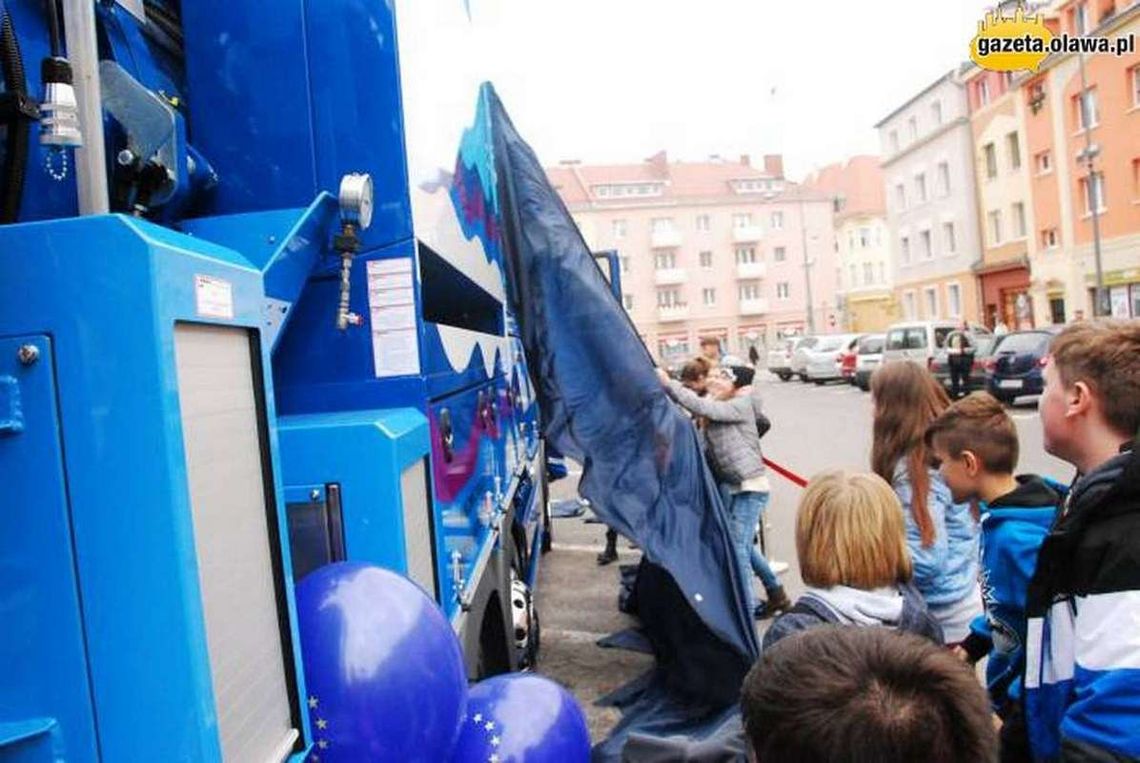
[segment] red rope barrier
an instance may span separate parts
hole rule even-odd
[[[807,480],[791,471],[779,465],[765,457],[763,460],[764,464],[783,477],[802,488],[807,485]]]

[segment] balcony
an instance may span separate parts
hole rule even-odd
[[[762,279],[766,277],[766,264],[761,262],[753,263],[738,263],[736,267],[738,279]]]
[[[764,314],[769,312],[769,301],[765,298],[749,299],[741,300],[739,304],[739,311],[741,315],[755,315]]]
[[[763,236],[762,230],[759,226],[751,225],[750,226],[736,227],[733,228],[733,242],[738,244],[759,242]]]
[[[661,229],[652,231],[651,236],[651,247],[657,249],[666,249],[681,247],[682,237],[680,232],[674,229]]]
[[[686,320],[689,315],[689,307],[685,302],[668,306],[658,306],[657,310],[658,320],[661,322],[673,322]]]
[[[655,270],[655,282],[657,286],[679,285],[687,282],[688,278],[686,269],[682,268],[667,268]]]

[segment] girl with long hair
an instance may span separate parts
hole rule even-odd
[[[931,467],[929,452],[924,443],[925,432],[930,423],[950,405],[949,397],[943,388],[927,370],[918,364],[900,361],[886,364],[871,377],[874,410],[872,470],[892,486],[902,505],[907,533],[907,542],[914,565],[914,582],[926,601],[931,613],[941,624],[947,644],[959,643],[968,635],[970,621],[982,614],[982,602],[978,580],[979,558],[979,526],[975,512],[969,503],[954,503],[949,489],[937,471]]]

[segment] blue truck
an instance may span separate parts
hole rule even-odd
[[[541,636],[533,593],[549,522],[542,424],[506,285],[497,181],[489,158],[478,10],[459,0],[286,0],[269,4],[252,0],[0,0],[2,70],[0,172],[0,616],[0,761],[304,760],[311,746],[293,592],[305,574],[339,560],[373,563],[405,574],[435,599],[461,638],[470,679],[533,666]]]

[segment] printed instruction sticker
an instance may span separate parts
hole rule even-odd
[[[418,331],[415,307],[413,261],[410,257],[367,262],[367,273],[371,333],[374,361],[374,373],[377,378],[416,374],[420,372],[418,348]]]
[[[201,275],[195,275],[195,285],[196,309],[199,316],[212,318],[233,319],[234,315],[232,284],[224,279]]]

